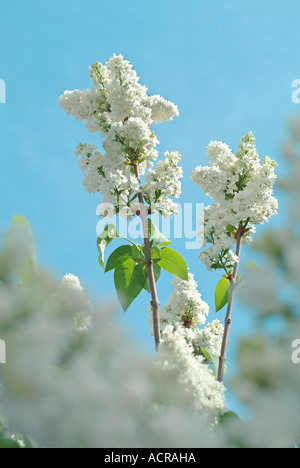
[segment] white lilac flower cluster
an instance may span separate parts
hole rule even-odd
[[[170,325],[162,331],[162,341],[160,346],[159,357],[161,365],[165,368],[175,369],[179,374],[179,381],[190,395],[194,402],[196,408],[206,415],[210,424],[217,425],[219,414],[224,412],[226,408],[225,401],[225,388],[223,384],[218,382],[210,367],[206,362],[205,356],[200,355],[196,355],[192,345],[187,342],[186,335],[181,327],[176,328]]]
[[[152,208],[154,205],[154,211],[157,207],[158,202],[159,206],[158,212],[168,218],[173,213],[178,214],[177,205],[171,198],[180,199],[181,191],[181,179],[183,176],[183,169],[178,165],[181,159],[181,155],[176,151],[170,153],[166,151],[164,160],[158,161],[155,168],[149,170],[145,177],[146,183],[143,188],[144,195],[145,199]]]
[[[178,115],[178,107],[158,95],[148,97],[147,88],[139,84],[139,79],[131,64],[121,56],[114,55],[105,66],[96,61],[90,68],[90,74],[93,81],[93,89],[67,91],[60,97],[60,104],[67,114],[75,116],[78,120],[83,121],[90,132],[99,132],[103,140],[104,155],[91,144],[79,144],[75,153],[79,158],[79,164],[84,175],[83,184],[87,191],[93,193],[100,192],[103,197],[103,203],[113,205],[117,214],[121,212],[125,217],[136,213],[136,201],[138,192],[145,194],[145,199],[153,212],[156,208],[162,215],[167,216],[176,211],[176,205],[172,199],[179,197],[181,190],[180,180],[183,172],[178,166],[181,157],[177,152],[165,154],[165,160],[161,162],[153,169],[154,161],[159,157],[155,146],[159,143],[151,127],[153,123],[159,123],[171,120]],[[148,169],[146,183],[142,187],[134,167],[139,166],[139,173],[142,177]]]
[[[255,138],[251,132],[243,137],[239,145],[239,149],[234,155],[227,145],[221,142],[211,142],[207,150],[210,166],[204,167],[198,166],[192,174],[192,181],[197,183],[201,187],[205,194],[213,199],[214,203],[205,210],[204,235],[208,248],[202,252],[200,257],[208,269],[231,268],[237,259],[232,250],[236,241],[236,235],[239,228],[244,229],[243,242],[251,242],[256,225],[261,225],[277,213],[278,203],[273,194],[273,189],[276,178],[275,171],[277,164],[267,156],[261,164],[255,145]]]
[[[225,386],[218,382],[211,368],[212,361],[207,359],[208,353],[212,360],[219,357],[220,353],[224,329],[222,324],[217,320],[201,328],[205,324],[209,310],[208,305],[202,300],[193,275],[189,273],[189,281],[183,281],[176,277],[173,281],[174,290],[171,294],[168,304],[160,311],[161,329],[161,343],[158,355],[158,360],[162,366],[176,369],[179,373],[179,379],[192,397],[196,407],[207,415],[210,421],[214,424],[219,413],[225,410]],[[153,317],[149,308],[149,318],[150,324]]]
[[[248,278],[247,285],[241,287],[241,298],[245,303],[255,309],[256,313],[263,317],[281,316],[285,318],[296,317],[300,315],[300,271],[299,267],[300,259],[299,227],[300,213],[299,209],[300,193],[300,117],[292,117],[289,123],[290,136],[283,146],[283,152],[289,167],[284,178],[279,179],[278,186],[287,194],[286,217],[284,226],[273,231],[267,231],[253,243],[253,248],[266,257],[268,269],[264,270],[248,272]],[[288,290],[289,294],[284,293]]]

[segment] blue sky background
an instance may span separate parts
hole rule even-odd
[[[100,199],[85,192],[81,184],[81,174],[73,152],[78,142],[100,142],[97,136],[89,134],[83,124],[64,114],[58,106],[58,98],[67,89],[91,87],[88,68],[95,59],[104,62],[114,53],[121,53],[131,62],[151,94],[159,94],[179,105],[180,117],[156,128],[161,152],[177,149],[183,154],[184,179],[182,202],[207,202],[199,188],[190,182],[190,174],[197,165],[206,164],[205,150],[209,142],[216,139],[225,141],[235,150],[239,140],[249,129],[255,133],[259,154],[272,156],[281,163],[279,174],[285,171],[285,163],[280,158],[280,144],[286,133],[284,122],[288,114],[300,110],[291,100],[292,81],[300,77],[300,4],[298,0],[212,0],[208,2],[203,0],[109,0],[69,0],[45,2],[33,0],[12,0],[0,6],[1,26],[0,79],[5,80],[7,88],[7,104],[0,104],[0,145],[1,163],[0,232],[8,231],[13,214],[25,215],[32,225],[37,241],[41,265],[50,267],[59,278],[66,273],[77,274],[96,300],[115,297],[112,274],[105,276],[98,266],[95,229],[97,221],[95,210]],[[176,240],[172,246],[184,255],[197,280],[204,299],[211,307],[211,319],[215,318],[214,309],[214,290],[220,275],[208,274],[198,259],[198,251],[185,251],[185,240]],[[134,337],[152,352],[153,348],[145,310],[150,298],[144,293],[125,315],[118,309],[118,319],[134,332]],[[248,333],[252,323],[251,314],[241,305],[236,308],[232,327],[230,356],[233,356],[238,337]],[[166,303],[172,289],[168,273],[161,277],[158,287],[161,303]],[[284,222],[284,207],[282,203],[280,214],[270,225],[279,225]],[[230,398],[234,408],[239,406]],[[246,250],[243,259],[249,260]],[[223,312],[218,315],[223,322]]]

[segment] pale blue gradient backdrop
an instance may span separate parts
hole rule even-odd
[[[184,0],[109,0],[69,0],[45,2],[34,0],[13,0],[1,5],[0,51],[0,76],[7,84],[7,104],[0,104],[0,140],[1,166],[0,231],[7,231],[13,215],[17,213],[28,217],[37,239],[41,266],[51,266],[58,278],[66,273],[76,274],[96,299],[115,298],[112,275],[104,275],[98,264],[95,231],[97,219],[95,213],[99,197],[86,194],[81,185],[81,174],[73,152],[78,142],[100,142],[97,136],[89,134],[83,124],[64,114],[58,107],[58,97],[67,89],[91,87],[88,68],[95,59],[104,62],[114,53],[120,53],[131,61],[150,93],[159,94],[175,102],[180,108],[180,117],[169,123],[157,127],[161,154],[166,150],[178,149],[183,155],[184,178],[182,202],[207,202],[199,188],[191,183],[190,174],[196,165],[206,163],[205,150],[211,139],[224,140],[235,150],[239,139],[250,129],[256,134],[259,153],[279,159],[279,145],[285,134],[284,122],[287,114],[300,108],[291,102],[292,81],[300,77],[300,4],[298,0],[231,0],[224,1]],[[198,251],[184,251],[185,240],[178,240],[172,245],[184,255],[191,270],[196,275],[203,298],[211,307],[211,319],[215,318],[213,296],[219,274],[208,274],[198,259]],[[118,317],[149,350],[153,349],[145,312],[149,299],[145,293],[131,307],[125,317],[119,309]],[[251,326],[251,314],[242,307],[235,308],[230,355],[234,352],[238,337],[247,333]],[[170,275],[164,274],[158,285],[162,305],[167,301],[171,290]],[[271,226],[284,222],[284,209]],[[285,169],[283,160],[279,173]],[[223,322],[223,312],[218,315]]]

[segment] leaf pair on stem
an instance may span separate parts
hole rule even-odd
[[[145,252],[145,245],[140,245],[119,236],[114,225],[108,225],[98,238],[97,243],[98,249],[100,254],[99,261],[100,266],[107,272],[114,270],[114,280],[116,289],[120,303],[125,312],[131,304],[139,295],[144,290],[150,292],[150,288],[147,267],[147,260]],[[153,266],[155,281],[159,280],[162,269],[178,277],[183,280],[188,280],[188,269],[185,261],[181,255],[176,251],[168,247],[171,243],[158,229],[154,224],[151,219],[148,219],[151,259]],[[123,245],[117,248],[110,256],[105,266],[104,256],[105,248],[116,238],[122,238],[133,245]]]

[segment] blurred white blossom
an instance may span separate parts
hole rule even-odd
[[[192,398],[179,383],[178,370],[154,365],[152,358],[132,344],[131,339],[114,323],[111,306],[94,307],[88,299],[78,279],[73,275],[66,275],[60,285],[46,273],[38,272],[26,286],[16,285],[11,270],[9,256],[0,253],[0,322],[1,336],[5,339],[8,349],[8,363],[1,368],[0,380],[1,384],[2,430],[6,429],[12,442],[19,439],[21,445],[32,439],[36,446],[53,448],[136,447],[207,447],[219,445],[217,432],[211,430],[203,414],[197,414]],[[74,318],[78,325],[74,328]]]

